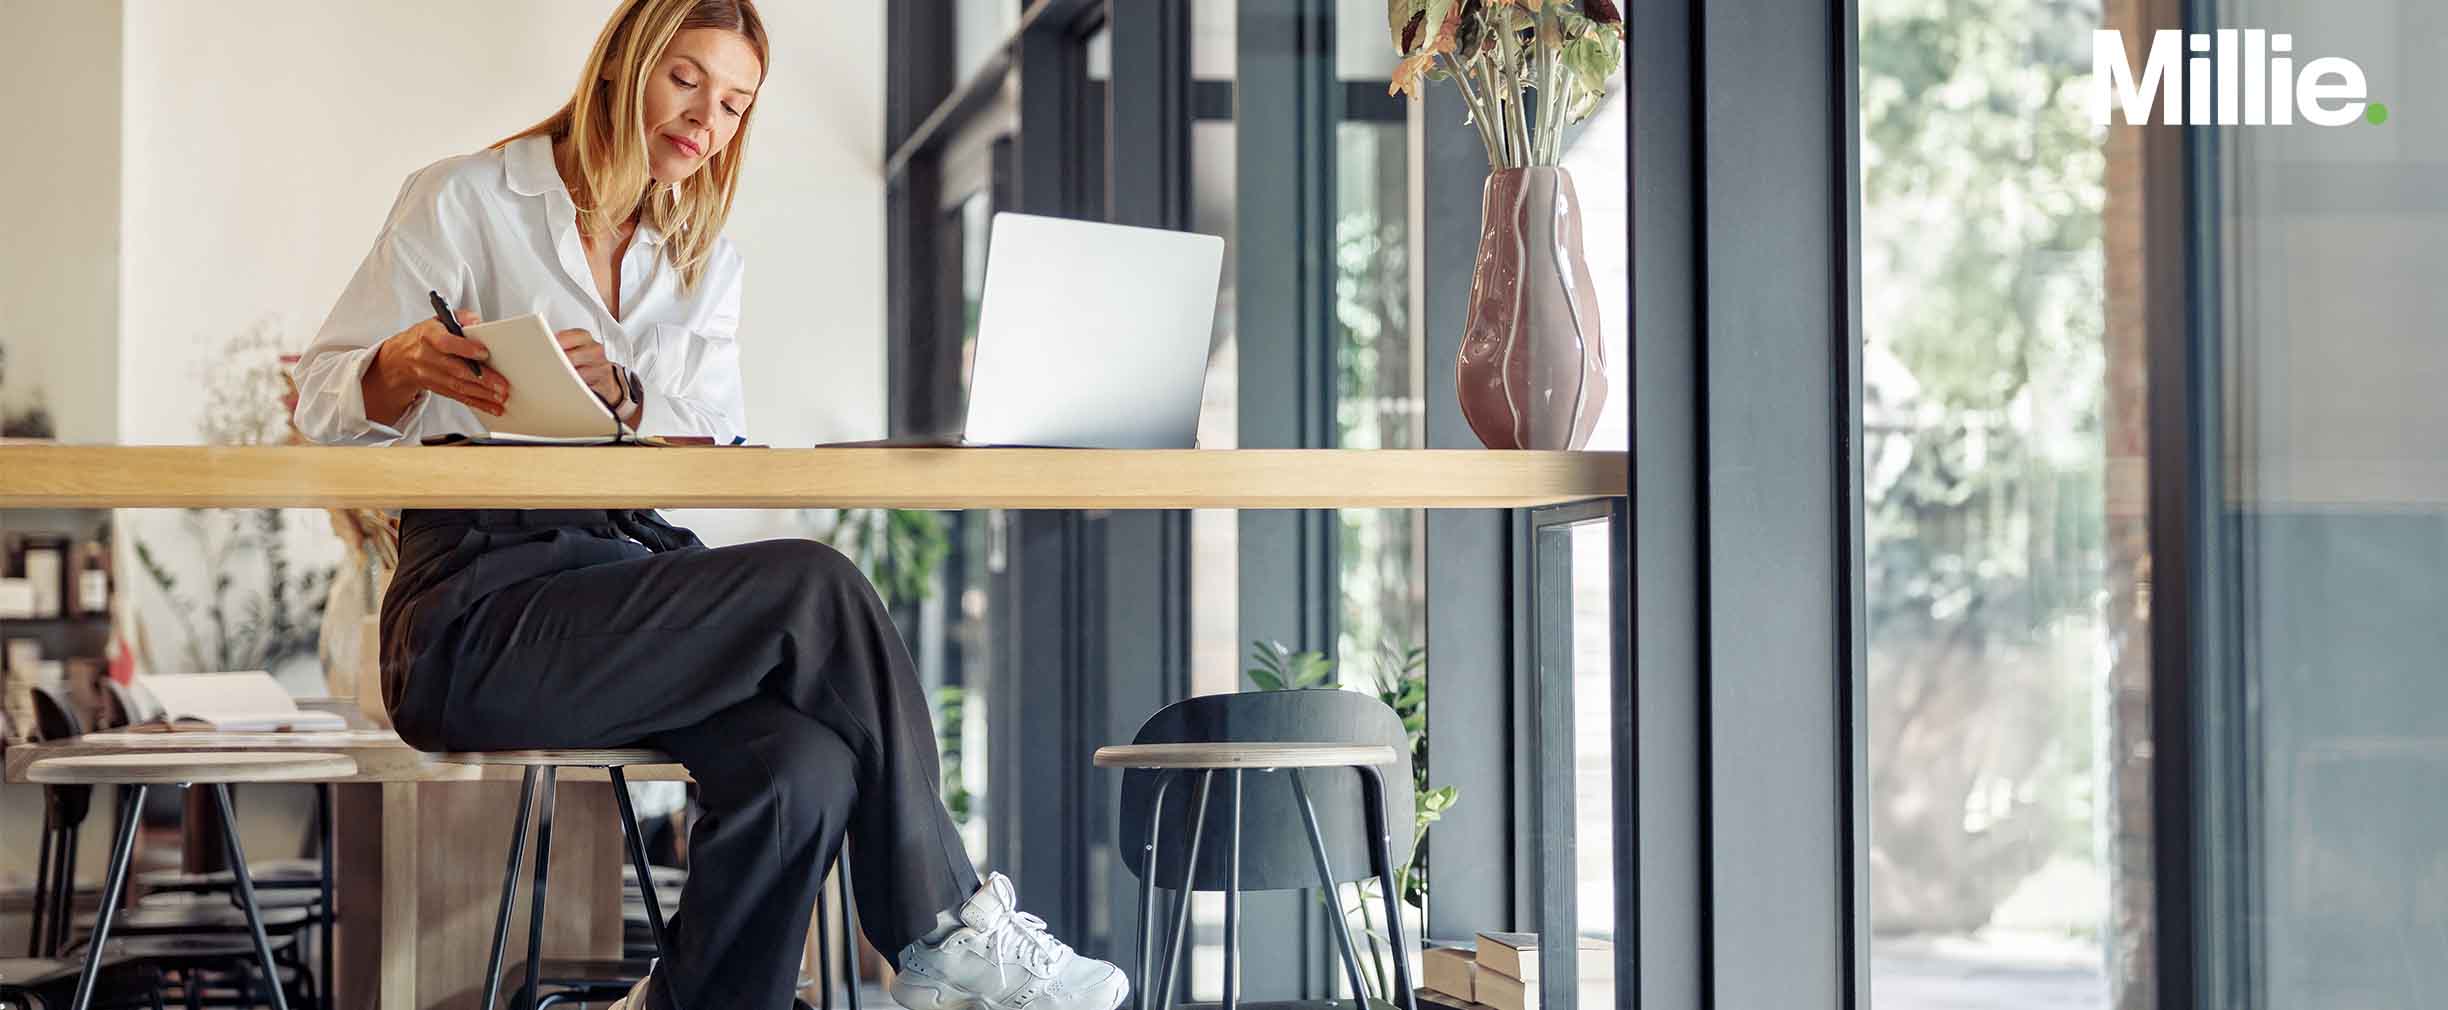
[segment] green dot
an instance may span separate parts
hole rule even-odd
[[[2365,118],[2372,125],[2384,124],[2389,119],[2389,110],[2385,104],[2377,102],[2371,102],[2367,107]]]

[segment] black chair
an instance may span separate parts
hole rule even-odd
[[[1340,898],[1340,885],[1375,878],[1382,890],[1398,991],[1384,995],[1391,1005],[1417,1010],[1393,875],[1413,850],[1408,815],[1414,804],[1407,734],[1393,711],[1371,697],[1343,691],[1287,691],[1205,696],[1170,705],[1145,721],[1130,746],[1099,749],[1096,764],[1124,769],[1119,834],[1124,862],[1141,879],[1139,1007],[1170,1008],[1186,942],[1191,890],[1225,893],[1225,1007],[1238,1006],[1240,893],[1322,888],[1338,914],[1330,915],[1352,992],[1362,998],[1369,992]],[[1160,960],[1155,947],[1156,889],[1168,882],[1176,897],[1170,934]],[[1210,816],[1226,827],[1219,845],[1207,839]]]

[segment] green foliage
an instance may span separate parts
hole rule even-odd
[[[1333,664],[1324,654],[1316,651],[1294,652],[1282,642],[1269,641],[1253,643],[1251,661],[1254,665],[1245,671],[1245,675],[1263,690],[1273,691],[1323,689],[1336,689],[1340,686],[1332,682]]]
[[[960,686],[945,686],[936,689],[936,730],[941,766],[941,791],[943,800],[956,825],[966,828],[974,818],[974,798],[966,786],[962,733],[968,697],[967,689]]]
[[[840,511],[827,540],[860,566],[887,606],[925,601],[931,594],[935,574],[950,550],[950,543],[942,515],[935,511],[904,509],[852,509]]]
[[[1416,854],[1425,843],[1427,832],[1458,801],[1458,787],[1431,788],[1428,782],[1428,741],[1425,706],[1427,695],[1424,648],[1405,647],[1389,642],[1382,647],[1371,683],[1372,693],[1398,715],[1409,742],[1414,794],[1414,859],[1397,871],[1397,885],[1406,903],[1424,908],[1427,863]],[[1332,660],[1318,650],[1296,652],[1279,641],[1253,642],[1252,665],[1244,674],[1263,690],[1342,690]]]
[[[183,517],[189,541],[198,546],[203,561],[201,590],[191,591],[141,538],[133,540],[138,562],[157,591],[162,594],[178,627],[178,655],[187,672],[273,669],[292,658],[315,655],[323,609],[336,569],[327,566],[296,572],[288,560],[284,513],[276,509],[189,511]],[[248,563],[260,564],[262,575],[241,580],[238,571]]]

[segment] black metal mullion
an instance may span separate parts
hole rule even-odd
[[[1110,221],[1146,227],[1186,229],[1191,221],[1190,69],[1190,0],[1119,0],[1108,11],[1113,70],[1107,93],[1106,211]],[[1190,513],[1183,510],[1113,512],[1104,516],[1107,588],[1102,603],[1109,619],[1102,695],[1106,698],[1105,742],[1127,742],[1147,715],[1190,694]],[[1101,870],[1111,882],[1108,913],[1115,951],[1134,950],[1140,938],[1126,934],[1138,920],[1119,852]],[[1109,810],[1120,809],[1120,774],[1103,772],[1100,794]]]
[[[1336,175],[1335,128],[1340,119],[1341,91],[1334,75],[1334,4],[1329,0],[1240,0],[1236,34],[1236,330],[1238,337],[1239,445],[1243,448],[1331,448],[1335,443],[1336,332],[1333,311],[1333,212]],[[1239,522],[1241,640],[1271,639],[1333,655],[1337,652],[1339,519],[1329,510],[1241,511]],[[1256,896],[1248,905],[1256,921],[1297,923],[1297,929],[1264,931],[1249,937],[1250,963],[1285,966],[1270,977],[1253,978],[1248,996],[1263,999],[1322,997],[1333,984],[1322,913],[1296,894]]]
[[[1844,345],[1859,340],[1853,229],[1851,0],[1797,6],[1782,0],[1714,0],[1691,8],[1697,39],[1702,228],[1700,403],[1704,459],[1704,636],[1710,964],[1704,983],[1717,1005],[1852,1008],[1866,1002],[1862,897],[1853,880],[1859,865],[1861,643],[1859,550],[1858,357]],[[1843,95],[1831,101],[1794,102],[1794,94],[1826,95],[1832,87]]]
[[[1512,648],[1516,629],[1528,627],[1513,612],[1515,514],[1501,510],[1428,510],[1425,519],[1426,633],[1431,782],[1458,788],[1457,815],[1438,822],[1428,845],[1431,887],[1426,936],[1466,942],[1479,930],[1511,930],[1520,925],[1515,897],[1523,892],[1510,869],[1518,865],[1515,777],[1527,739],[1515,732],[1517,660]],[[1435,81],[1423,96],[1414,249],[1423,267],[1423,387],[1426,404],[1426,445],[1431,448],[1481,448],[1458,407],[1456,352],[1465,321],[1480,227],[1480,198],[1489,165],[1455,84]]]

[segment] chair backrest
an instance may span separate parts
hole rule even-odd
[[[72,739],[83,735],[85,731],[82,720],[64,695],[53,687],[38,685],[32,691],[36,717],[33,738],[37,742],[52,742]]]
[[[1392,856],[1397,867],[1411,858],[1414,798],[1408,738],[1397,714],[1375,698],[1347,690],[1257,691],[1197,697],[1168,706],[1144,722],[1133,743],[1216,743],[1305,742],[1387,745],[1401,757],[1382,771]],[[1247,892],[1318,886],[1318,878],[1308,836],[1289,771],[1243,772],[1240,888]],[[1301,779],[1314,806],[1333,872],[1339,882],[1373,877],[1360,772],[1345,767],[1302,770]],[[1163,800],[1156,883],[1170,889],[1182,880],[1198,772],[1177,773]],[[1193,890],[1224,890],[1229,864],[1230,787],[1228,773],[1215,774]],[[1124,773],[1118,836],[1125,865],[1140,876],[1151,805],[1160,773],[1132,768]]]

